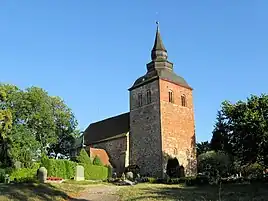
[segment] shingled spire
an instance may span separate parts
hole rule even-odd
[[[164,46],[160,33],[159,28],[159,22],[156,22],[157,26],[156,34],[155,39],[154,45],[152,50],[151,53],[151,59],[154,61],[166,61],[167,59],[167,51]]]

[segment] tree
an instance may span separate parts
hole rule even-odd
[[[214,129],[212,133],[212,138],[210,143],[211,147],[212,150],[219,151],[223,151],[227,153],[230,153],[231,150],[230,149],[228,135],[228,127],[225,121],[225,119],[222,113],[222,111],[218,111],[217,116],[216,123],[214,127]]]
[[[237,103],[233,104],[227,101],[223,101],[221,112],[226,122],[228,133],[228,145],[230,150],[236,161],[238,161],[240,165],[244,165],[256,163],[256,162],[268,166],[268,95],[263,94],[259,96],[252,95],[245,101],[238,101]]]
[[[55,133],[57,137],[56,141],[49,146],[48,151],[50,153],[54,153],[56,158],[58,154],[61,154],[65,156],[69,156],[70,154],[70,150],[74,144],[77,135],[77,131],[75,129],[77,125],[77,122],[74,116],[74,115],[64,102],[63,100],[58,97],[51,97],[51,108],[52,108],[55,127]]]
[[[95,165],[102,166],[103,164],[101,160],[98,156],[95,156],[93,160],[93,164]]]
[[[0,87],[0,157],[1,159],[0,166],[11,166],[12,164],[12,160],[10,154],[10,144],[11,140],[10,133],[12,126],[12,115],[9,109],[7,108],[6,107],[5,100],[6,102],[6,93]]]
[[[201,142],[196,144],[196,146],[197,156],[203,153],[207,153],[206,152],[211,150],[211,146],[209,142],[207,141],[203,142]]]
[[[1,148],[1,155],[4,149],[6,154],[8,150],[11,159],[23,161],[27,165],[26,163],[34,158],[40,157],[40,152],[47,154],[50,151],[63,154],[68,155],[68,151],[73,144],[76,133],[75,129],[77,125],[77,122],[72,112],[63,101],[63,100],[58,97],[49,96],[45,90],[37,87],[30,87],[25,90],[21,90],[17,87],[13,85],[0,84],[0,95],[1,99],[0,104],[1,140],[0,144]]]

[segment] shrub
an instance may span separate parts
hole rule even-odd
[[[42,166],[46,168],[48,173],[48,176],[51,177],[58,177],[66,179],[70,179],[74,177],[75,175],[75,168],[77,164],[75,162],[67,160],[59,159],[52,159],[44,158],[42,161]]]
[[[108,178],[112,178],[113,169],[112,166],[108,165],[104,166],[108,168]]]
[[[17,169],[11,172],[10,176],[10,180],[12,181],[15,180],[19,182],[22,182],[31,180],[31,181],[35,179],[36,177],[37,170],[39,169],[40,165],[39,163],[34,163],[32,166],[32,168],[23,168]]]
[[[81,150],[77,158],[77,162],[81,164],[91,164],[91,160],[88,154],[85,149],[81,149]]]
[[[0,169],[0,183],[3,183],[5,179],[5,175],[6,173],[5,169]]]
[[[262,178],[263,176],[263,172],[265,168],[261,165],[257,163],[254,163],[249,165],[244,168],[244,175],[250,179],[253,180],[257,180]]]
[[[108,177],[108,175],[109,171],[107,167],[94,165],[90,164],[80,164],[84,166],[85,173],[84,171],[85,179],[88,180],[100,180],[107,179]]]
[[[94,165],[103,166],[103,164],[101,160],[98,156],[95,156],[93,160],[93,163]]]
[[[199,172],[207,172],[212,177],[222,176],[226,176],[228,173],[231,167],[231,163],[230,159],[228,155],[222,152],[209,151],[207,152],[202,154],[198,156],[198,168]]]

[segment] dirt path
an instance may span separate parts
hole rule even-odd
[[[79,197],[71,199],[71,201],[120,201],[120,197],[117,195],[117,191],[123,187],[118,186],[108,185],[98,185],[94,186],[89,186],[85,191],[81,193]]]

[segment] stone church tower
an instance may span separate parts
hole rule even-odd
[[[167,51],[164,46],[159,31],[159,26],[157,26],[156,36],[153,48],[151,52],[151,62],[147,64],[147,71],[145,75],[137,79],[129,90],[130,92],[130,115],[129,119],[130,123],[129,148],[130,152],[130,164],[139,166],[142,175],[158,177],[163,177],[166,170],[167,163],[169,158],[177,158],[180,165],[184,166],[185,175],[192,175],[196,173],[195,133],[194,114],[192,91],[193,90],[182,77],[176,75],[173,69],[173,64],[167,60],[168,56]]]

